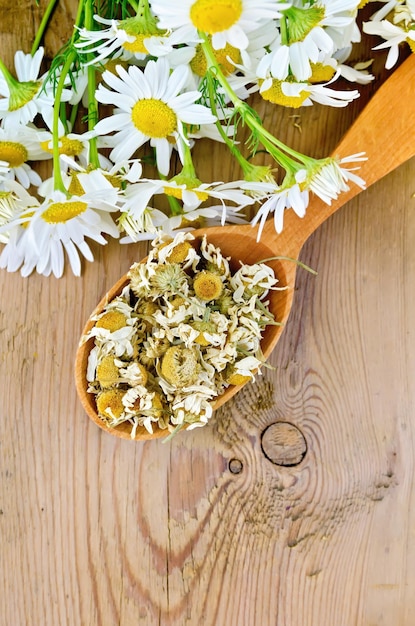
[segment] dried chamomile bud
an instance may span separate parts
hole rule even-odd
[[[239,385],[248,382],[252,379],[252,376],[243,375],[236,370],[234,366],[228,365],[224,372],[224,378],[227,383],[231,385]]]
[[[161,366],[161,372],[163,377],[171,384],[177,387],[184,387],[190,385],[196,381],[198,376],[198,361],[197,356],[194,350],[177,345],[178,346],[172,346],[167,350],[162,359]]]
[[[96,322],[95,326],[98,328],[102,328],[111,332],[114,332],[126,326],[127,322],[126,316],[121,312],[117,310],[113,309],[103,314]]]
[[[174,247],[170,253],[166,258],[167,263],[178,263],[178,264],[182,263],[187,259],[189,251],[192,247],[189,241],[183,241],[174,246]]]
[[[223,291],[223,282],[218,274],[206,271],[202,271],[196,275],[193,281],[193,288],[196,295],[199,298],[203,301],[207,302],[218,299],[221,295]]]
[[[116,385],[119,380],[119,370],[115,362],[115,357],[112,355],[106,355],[97,366],[96,373],[96,379],[100,384],[104,388],[108,388]]]
[[[207,335],[211,335],[217,332],[217,327],[213,322],[200,320],[201,321],[195,321],[192,325],[195,329],[199,331],[199,335],[196,337],[195,342],[202,346],[207,346],[211,344],[211,342]]]
[[[105,390],[97,394],[96,401],[98,414],[108,419],[119,419],[124,412],[123,397],[125,392],[116,388]]]

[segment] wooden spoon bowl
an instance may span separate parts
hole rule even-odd
[[[355,121],[333,153],[334,157],[344,157],[364,151],[369,160],[363,162],[358,173],[369,186],[415,155],[415,55],[411,54],[409,58],[384,82]],[[352,184],[349,191],[342,194],[329,206],[315,196],[310,202],[306,217],[300,220],[293,211],[286,211],[283,232],[277,235],[272,220],[266,222],[259,243],[257,239],[257,229],[250,226],[230,225],[197,230],[192,233],[197,238],[206,234],[209,242],[220,248],[223,254],[230,257],[238,267],[239,260],[250,265],[275,255],[297,259],[304,243],[317,227],[349,200],[362,191],[360,187]],[[130,439],[131,425],[127,423],[110,429],[97,415],[94,395],[87,391],[86,371],[89,353],[93,345],[93,338],[78,347],[75,365],[75,376],[77,392],[87,414],[97,425],[113,435]],[[285,323],[291,310],[297,265],[294,261],[282,260],[269,262],[279,280],[280,286],[287,286],[286,290],[273,292],[269,295],[270,309],[278,322]],[[81,335],[85,334],[95,325],[91,318],[102,310],[107,303],[120,294],[128,279],[126,274],[108,292],[94,310]],[[281,336],[283,326],[267,326],[261,344],[265,357],[269,356]],[[213,405],[215,409],[222,405],[238,392],[241,386],[229,386]],[[143,428],[139,428],[134,439],[143,440],[166,436],[166,430],[156,429],[152,435]]]

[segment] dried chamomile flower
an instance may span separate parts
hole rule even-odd
[[[125,315],[121,312],[115,309],[106,312],[98,319],[95,325],[98,328],[102,328],[111,332],[114,332],[127,325],[127,319]]]
[[[146,365],[154,364],[156,360],[163,356],[167,350],[170,346],[170,342],[163,331],[163,333],[158,332],[156,336],[148,336],[146,340],[143,342],[139,357],[141,362]]]
[[[252,375],[246,375],[240,374],[237,370],[234,365],[228,365],[225,370],[224,374],[224,378],[227,383],[233,385],[239,385],[243,384],[252,380]]]
[[[275,288],[278,281],[275,276],[272,268],[263,263],[251,265],[244,265],[231,277],[229,282],[234,291],[233,299],[237,302],[241,302],[245,299],[250,299],[252,295],[256,295],[260,298],[265,297],[269,290]]]
[[[229,259],[223,256],[219,248],[216,247],[212,244],[207,242],[206,234],[202,240],[200,248],[200,253],[205,262],[205,266],[208,271],[229,277],[230,275]]]
[[[101,386],[101,387],[106,388],[115,386],[118,383],[120,375],[119,369],[115,363],[115,359],[114,355],[105,355],[99,363],[96,368],[96,379]]]
[[[161,362],[161,374],[169,383],[177,387],[184,387],[190,385],[196,381],[198,376],[198,360],[195,350],[178,346],[169,347],[164,355]]]
[[[179,264],[185,269],[191,267],[195,267],[199,261],[199,257],[196,251],[193,247],[191,242],[195,239],[191,233],[179,232],[174,239],[172,239],[165,235],[153,241],[153,245],[155,249],[154,255],[160,264],[167,263],[173,264],[174,263]]]
[[[194,329],[198,331],[198,335],[196,337],[194,341],[198,344],[202,346],[207,346],[212,344],[212,337],[216,332],[216,327],[214,323],[210,321],[196,320],[192,325]]]
[[[202,271],[195,275],[193,282],[193,288],[196,296],[203,301],[208,302],[220,298],[223,291],[223,284],[219,275],[208,271]]]
[[[128,273],[128,279],[129,277],[131,291],[138,297],[147,298],[151,288],[150,281],[155,269],[149,263],[134,263],[131,267]]]
[[[116,363],[119,367],[119,376],[122,383],[128,383],[132,387],[139,385],[145,386],[147,382],[149,374],[145,367],[140,363],[136,361],[126,364],[121,362],[117,360]]]
[[[96,402],[98,414],[105,419],[116,420],[121,417],[124,412],[123,397],[125,392],[117,388],[113,388],[97,393]]]
[[[158,297],[162,296],[167,297],[174,295],[187,294],[189,286],[188,283],[188,277],[180,265],[176,264],[166,263],[166,264],[157,266],[153,275],[150,280],[150,293]]]
[[[133,308],[125,301],[124,297],[118,297],[106,306],[103,312],[96,317],[94,325],[84,338],[80,341],[85,342],[91,337],[95,337],[95,347],[94,358],[97,363],[98,357],[98,352],[101,354],[113,354],[118,357],[125,355],[130,357],[134,351],[133,345],[137,335],[137,327]]]
[[[145,300],[139,300],[135,308],[136,313],[138,318],[142,320],[144,327],[146,331],[150,331],[154,327],[155,321],[152,315],[158,310],[158,306],[155,301]]]
[[[231,384],[241,384],[254,379],[263,364],[261,344],[263,328],[274,320],[264,299],[269,290],[276,288],[277,281],[271,268],[264,264],[244,265],[232,276],[228,260],[204,236],[199,248],[193,246],[193,236],[189,233],[179,233],[174,239],[164,234],[156,239],[146,260],[131,266],[129,274],[129,282],[120,295],[107,305],[95,320],[95,325],[83,340],[93,337],[95,344],[90,352],[87,370],[88,390],[95,394],[98,414],[110,428],[125,422],[131,423],[131,438],[141,426],[152,434],[154,428],[164,429],[172,435],[180,428],[193,428],[205,425],[212,415],[214,400]]]
[[[165,259],[169,263],[182,263],[186,261],[188,256],[189,252],[193,249],[189,241],[184,241],[174,246],[172,250]]]

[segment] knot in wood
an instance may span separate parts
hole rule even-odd
[[[229,461],[229,468],[230,472],[234,474],[238,474],[242,472],[243,468],[243,463],[238,459],[234,458]]]
[[[288,422],[275,422],[267,427],[262,433],[261,442],[262,450],[267,459],[276,465],[290,467],[298,465],[303,459],[307,451],[307,443],[301,431],[295,426]]]

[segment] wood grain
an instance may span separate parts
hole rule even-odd
[[[86,265],[81,279],[67,274],[61,279],[1,273],[0,340],[1,403],[0,408],[0,623],[15,626],[114,626],[140,626],[412,626],[415,622],[415,489],[414,484],[415,320],[415,163],[413,159],[355,199],[319,228],[302,250],[302,260],[319,270],[317,278],[299,271],[293,310],[272,361],[275,370],[266,373],[216,413],[210,425],[164,444],[159,441],[138,444],[109,436],[88,420],[77,399],[73,379],[73,361],[81,328],[100,297],[145,250],[145,246],[121,247],[117,242],[96,250],[96,262]],[[295,146],[321,156],[332,149],[376,86],[363,87],[361,101],[339,112],[315,107],[301,113],[302,134],[294,127],[291,111],[266,111],[266,122]],[[300,464],[286,468],[271,462],[262,452],[261,435],[274,422],[288,422],[301,431],[308,447]],[[2,2],[1,55],[7,63],[38,20],[36,5],[20,6],[29,16],[17,25],[15,4]],[[203,176],[231,174],[231,165],[215,145],[215,159],[205,160]]]

